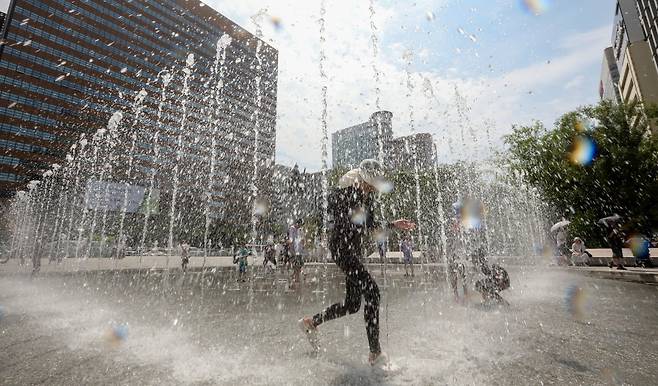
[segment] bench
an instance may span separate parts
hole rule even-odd
[[[612,250],[609,248],[594,248],[586,250],[592,255],[592,257],[589,262],[589,265],[608,265],[612,260]],[[623,264],[626,265],[632,266],[636,264],[636,262],[632,252],[629,248],[623,248]],[[654,265],[658,265],[658,248],[650,248],[650,253],[651,259]]]

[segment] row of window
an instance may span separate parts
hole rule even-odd
[[[159,15],[148,6],[143,8],[139,11],[149,15],[159,22],[157,28],[166,32],[171,39],[177,42],[176,44],[185,46],[191,40],[200,40],[198,35],[194,35],[189,31],[180,28],[181,24],[193,28],[198,29],[199,22],[208,28],[206,31],[199,31],[202,36],[204,32],[208,35],[207,39],[214,37],[214,41],[218,41],[219,37],[212,33],[218,30],[217,26],[212,26],[202,20],[192,16],[195,21],[191,22],[180,15],[173,12],[169,9],[155,2],[150,2],[152,6],[161,12]],[[135,11],[112,0],[108,0],[107,2],[129,14]],[[215,54],[208,49],[206,45],[195,47],[209,57],[214,57]],[[244,49],[239,41],[231,43],[234,48]],[[143,28],[139,28],[158,39],[162,38]],[[188,39],[183,35],[189,34]],[[172,9],[177,6],[172,4]],[[172,48],[177,50],[177,47]]]
[[[54,120],[36,115],[17,110],[11,109],[4,107],[0,107],[0,116],[7,116],[39,124],[51,126],[57,128],[58,122]]]
[[[88,61],[82,60],[77,57],[51,47],[33,41],[31,44],[32,47],[38,50],[49,54],[70,63],[74,63],[80,66],[94,71],[98,73],[104,73],[119,81],[135,84],[148,90],[157,91],[157,89],[149,84],[140,81],[136,81],[135,78],[126,76],[118,72],[113,71],[107,72],[107,69]],[[25,38],[14,33],[9,33],[7,36],[9,40],[20,41],[25,41]],[[62,68],[62,66],[57,68]]]
[[[140,35],[136,34],[130,38],[134,38],[159,52],[176,52],[183,46],[189,44],[189,40],[180,37],[180,33],[170,29],[164,26],[161,18],[156,17],[155,20],[159,21],[157,28],[167,33],[166,39],[156,33],[152,30],[125,17],[100,4],[92,2],[87,4],[102,14],[110,16],[106,19],[100,18],[92,13],[88,12],[81,8],[74,5],[67,1],[62,1],[61,3],[66,7],[74,10],[120,33],[124,33],[120,29],[114,28],[108,20],[112,20],[121,19],[123,23],[137,29],[141,32],[150,36],[156,41],[160,43],[159,45],[150,40],[142,38]],[[113,1],[106,1],[106,4],[110,4],[123,11],[128,14],[132,13],[132,10]],[[101,34],[113,40],[124,40],[109,34]],[[203,47],[198,47],[205,55],[210,55],[209,51]],[[144,8],[141,12],[148,13],[152,13],[148,8]],[[176,43],[169,43],[170,39]],[[181,30],[179,25],[177,31]]]
[[[12,141],[8,140],[0,139],[0,147],[17,150],[24,152],[41,154],[50,155],[57,157],[64,157],[64,152],[56,150],[46,148],[41,146]]]
[[[48,75],[39,72],[22,66],[11,63],[0,62],[0,67],[6,67],[4,66],[15,67],[14,70],[48,81]],[[123,102],[122,104],[126,105],[128,103],[120,99],[116,99],[109,95],[99,92],[97,89],[95,92],[96,96],[100,96],[104,99],[112,102],[117,101]],[[57,128],[56,121],[51,120],[47,120],[47,122],[39,121],[32,119],[27,119],[37,123],[48,124]],[[181,129],[172,127],[161,122],[159,126],[175,132],[179,131]],[[52,105],[44,104],[50,108],[45,108],[58,113],[61,112],[61,108]],[[143,117],[142,120],[147,124],[153,125],[154,128],[157,124],[150,119]],[[84,93],[87,90],[80,86],[72,84],[77,90],[78,89]],[[155,110],[144,107],[144,109],[155,115]],[[30,114],[28,114],[33,117],[38,117]],[[171,117],[168,113],[167,117]],[[66,128],[70,130],[72,128]]]
[[[57,127],[57,123],[56,121],[38,117],[38,116],[14,110],[10,110],[12,111],[7,115],[33,122],[47,125]],[[15,98],[12,98],[13,94],[2,92],[2,96],[7,99],[22,103],[31,104],[27,98],[15,96]],[[49,92],[50,96],[60,97],[72,103],[76,103],[75,98],[59,93]],[[61,111],[61,107],[56,106],[41,102],[46,109],[57,113]],[[165,124],[162,123],[158,126],[174,131],[179,131],[179,128],[175,128]],[[7,83],[15,83],[16,81],[7,77],[0,76],[0,84],[4,81],[10,81]],[[144,123],[149,124],[155,127],[156,123],[149,119],[142,116]],[[175,144],[176,140],[167,136],[163,136],[164,140],[173,144]],[[27,89],[31,91],[41,91],[45,89],[35,86],[32,88],[28,87]],[[29,70],[33,72],[33,70],[17,66],[19,72],[23,72],[20,70]],[[91,103],[88,104],[98,107],[102,107],[102,106]],[[109,95],[101,94],[107,97],[106,99],[112,99]],[[108,112],[109,109],[103,108]],[[68,126],[67,129],[72,130]]]
[[[88,82],[96,84],[104,88],[108,88],[111,87],[119,91],[130,95],[133,91],[98,78],[75,70],[65,66],[61,66],[57,67],[57,64],[28,53],[21,50],[17,50],[11,47],[5,47],[5,53],[27,61],[33,63],[37,64],[46,68],[53,69],[57,68],[61,72],[70,76],[75,76]],[[60,83],[63,80],[58,77],[49,76],[44,74],[47,77],[49,77],[51,82],[57,82],[58,78]],[[82,92],[90,93],[83,88]]]
[[[39,8],[43,9],[60,17],[67,20],[114,41],[124,41],[124,39],[95,28],[76,19],[53,8],[39,4],[34,0],[25,0]],[[162,42],[162,37],[156,34],[151,30],[131,21],[131,20],[111,11],[94,2],[88,4],[100,12],[107,14],[114,19],[121,18],[125,23],[134,27]],[[67,1],[61,2],[61,4],[68,8],[76,11],[107,27],[111,28],[120,33],[124,32],[115,27],[106,19],[101,18],[74,5]],[[151,41],[144,39],[137,35],[133,35],[133,37],[160,52],[167,49],[157,45]],[[196,47],[209,57],[215,56],[206,46]],[[176,37],[174,30],[171,30],[160,25],[157,27],[172,33],[170,39]],[[44,22],[40,16],[36,16],[36,20],[48,25],[52,25],[52,21]],[[179,46],[170,45],[169,52],[175,52],[179,50]],[[120,9],[130,12],[126,7],[110,2]],[[180,45],[186,45],[188,41],[176,39]],[[167,63],[167,60],[155,54],[155,58]],[[202,72],[207,75],[209,69],[201,68]],[[145,9],[146,13],[150,13],[148,9]],[[178,26],[173,28],[180,30]]]
[[[113,110],[104,105],[97,104],[92,102],[87,102],[79,98],[63,93],[58,92],[52,89],[43,88],[26,81],[21,80],[1,75],[0,76],[0,84],[5,84],[14,86],[32,93],[44,95],[45,99],[58,99],[73,105],[86,105],[93,108],[95,110],[112,114]],[[66,109],[60,108],[60,113],[66,113]]]
[[[78,91],[84,94],[100,97],[112,103],[128,106],[130,103],[124,100],[111,97],[106,94],[102,93],[98,90],[92,90],[63,79],[55,84]],[[2,60],[0,63],[0,68],[4,68],[9,70],[18,72],[53,84],[56,78],[24,66],[22,66],[7,60]]]
[[[10,93],[4,91],[0,91],[0,98],[14,102],[24,105],[51,112],[57,114],[67,114],[67,109],[65,109],[60,106],[53,105],[45,102],[39,101]],[[75,131],[74,127],[68,126],[59,125],[59,127],[63,128],[70,131]],[[55,140],[59,139],[57,136],[50,134],[51,138],[46,138],[49,140]]]
[[[30,160],[23,160],[18,158],[4,155],[6,156],[0,156],[0,164],[6,165],[14,167],[20,165],[28,168],[37,169],[47,169],[47,164],[43,162]]]
[[[168,19],[170,25],[175,29],[181,24],[193,26],[195,27],[201,25],[205,27],[205,31],[197,30],[201,35],[205,32],[209,39],[212,35],[216,41],[219,37],[212,33],[217,30],[217,26],[209,23],[205,20],[198,17],[185,9],[181,9],[177,3],[172,1],[167,1],[167,6],[160,4],[159,1],[147,0],[149,5],[168,15],[174,19]],[[238,41],[237,44],[240,49],[245,53],[250,52],[243,44],[242,42]],[[191,22],[185,18],[182,14],[184,14],[192,19]],[[149,7],[145,7],[146,12],[150,13]],[[180,13],[176,13],[171,10],[178,9]],[[158,18],[162,20],[164,18]]]
[[[17,158],[9,156],[0,156],[0,164],[12,166],[18,166],[20,163],[21,165],[21,160]]]
[[[111,43],[106,44],[85,34],[64,26],[49,19],[44,18],[24,8],[17,6],[14,11],[20,15],[12,20],[18,25],[13,25],[14,28],[28,30],[26,31],[39,30],[27,24],[21,25],[21,19],[26,18],[37,21],[56,30],[61,31],[64,36],[73,37],[90,44],[94,46],[113,53],[119,55],[119,57],[125,56],[126,52],[111,45]],[[135,56],[132,56],[133,60],[146,67],[153,69],[156,73],[162,69],[155,64]],[[80,20],[75,23],[82,27],[87,25]],[[153,54],[160,60],[164,60],[161,56]],[[92,26],[87,28],[94,29]],[[118,41],[124,41],[122,39]]]
[[[83,22],[80,18],[73,17],[68,13],[63,12],[59,9],[53,8],[43,4],[39,1],[35,0],[23,0],[38,8],[80,27],[104,37],[111,41],[126,42],[125,38],[108,33],[106,29],[109,28],[122,34],[126,33],[125,31],[115,27],[111,20],[118,18],[119,14],[109,20],[101,18],[67,1],[61,2],[64,8],[75,11],[96,22],[104,27],[104,29],[98,29],[93,26]],[[146,43],[145,39],[133,33],[132,38]],[[150,46],[160,52],[164,51],[163,47],[158,46],[151,43]],[[132,72],[137,72],[137,68],[126,65],[125,67]],[[32,19],[45,24],[42,17],[37,16]],[[95,8],[99,6],[93,2],[88,4]],[[126,22],[128,18],[121,18]],[[33,15],[34,13],[26,11]],[[147,55],[147,52],[142,53]]]
[[[6,47],[6,53],[28,61],[36,63],[47,68],[57,68],[57,64],[19,50],[10,47]],[[102,80],[97,78],[80,72],[64,66],[60,66],[60,70],[77,76],[85,80],[102,86],[107,87],[108,82]],[[32,69],[25,69],[25,71],[19,71],[34,76],[35,72],[42,75],[37,78],[52,82],[55,78],[46,74],[43,74]],[[93,92],[98,96],[104,94],[106,100],[114,102],[118,101],[125,106],[129,105],[128,102],[120,99],[118,100],[111,96],[101,93],[98,89]],[[63,85],[73,85],[70,88],[76,89],[85,93],[89,93],[88,89],[81,86],[60,80]],[[205,120],[206,116],[202,116],[191,110],[189,114],[200,120]],[[131,90],[115,85],[114,87],[127,94],[132,94]],[[187,102],[198,108],[202,108],[202,106],[192,100]],[[163,104],[173,110],[175,107],[168,103]],[[155,111],[147,108],[150,113],[155,114]],[[153,98],[147,96],[147,99],[156,102]],[[172,119],[171,114],[166,114],[167,118]],[[132,82],[142,86],[141,82]]]
[[[39,139],[51,141],[62,141],[59,136],[49,133],[34,129],[21,128],[16,126],[3,123],[0,123],[0,131],[18,135],[27,136]],[[65,138],[63,142],[69,142]]]
[[[178,22],[172,20],[163,15],[158,15],[148,7],[144,7],[138,11],[131,9],[112,0],[106,0],[107,3],[129,14],[136,12],[142,12],[151,15],[154,19],[158,21],[157,28],[168,33],[167,38],[176,41],[176,45],[170,45],[172,52],[178,51],[181,47],[187,46],[190,41],[199,40],[210,41],[211,34],[216,42],[219,37],[210,32],[217,31],[217,26],[213,26],[203,21],[203,24],[207,26],[208,30],[200,32],[210,36],[206,39],[200,39],[198,35],[190,35],[187,39],[183,35],[187,31],[181,28],[181,22],[185,25],[195,27],[198,23],[195,22],[191,23],[180,15],[176,14],[156,3],[151,4],[168,14],[173,16],[180,21]],[[230,47],[236,51],[236,55],[244,60],[247,57],[253,57],[253,53],[245,49],[239,41],[234,41]],[[126,18],[122,18],[127,23],[131,25],[161,41],[163,36],[159,36],[149,29],[137,24]],[[121,18],[120,15],[113,12],[96,3],[88,4],[100,12],[113,16],[113,18]],[[209,58],[215,57],[215,53],[210,50],[206,45],[201,45],[194,48],[199,50]],[[202,20],[192,16],[196,21]],[[164,27],[168,24],[171,28]],[[208,75],[208,70],[203,73]]]
[[[27,176],[20,176],[12,173],[8,173],[0,172],[0,181],[13,182],[22,182],[27,180]]]
[[[7,47],[7,53],[17,55],[26,60],[30,60],[50,68],[56,68],[57,64],[41,59],[20,51]],[[94,77],[88,76],[77,71],[63,67],[67,70],[69,70],[82,78],[103,86],[107,86],[107,82],[98,79]],[[71,83],[61,79],[60,83],[65,86],[87,93],[89,92],[80,86],[71,86]],[[188,102],[193,106],[199,109],[204,107],[193,101]],[[53,36],[41,30],[38,31],[49,38]],[[122,91],[129,94],[131,91],[121,87]],[[43,80],[50,80],[51,77],[44,75],[46,79]],[[77,48],[80,46],[74,45],[70,48]],[[100,91],[97,90],[94,92],[99,95]],[[116,100],[110,97],[111,102]],[[254,103],[247,102],[248,106]],[[125,102],[122,104],[126,105],[129,103]],[[16,53],[20,52],[20,54]]]

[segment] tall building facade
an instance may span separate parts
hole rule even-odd
[[[379,159],[379,146],[381,145],[383,152],[383,162],[385,167],[395,169],[413,170],[416,166],[420,169],[429,168],[432,164],[432,156],[433,142],[431,134],[425,133],[419,133],[394,139],[392,127],[392,113],[387,111],[380,111],[372,114],[368,121],[336,132],[332,134],[332,152],[334,168],[355,168],[363,159]]]
[[[629,103],[633,101],[638,101],[646,103],[658,103],[658,72],[652,58],[651,50],[640,21],[636,0],[617,0],[613,29],[612,44],[613,52],[617,66],[620,72],[619,87],[622,101]]]
[[[391,140],[393,135],[392,128],[392,113],[387,111],[379,111],[372,114],[368,121],[360,124],[343,129],[332,134],[332,158],[334,167],[339,167],[352,168],[358,165],[363,159],[378,159],[380,150],[380,144],[384,149],[384,154],[386,154],[386,147]]]
[[[400,170],[413,171],[417,168],[420,170],[425,170],[433,167],[433,142],[431,134],[427,133],[419,133],[411,135],[395,138],[390,143],[388,156],[392,168]]]
[[[178,190],[179,199],[198,206],[211,205],[213,218],[231,217],[234,221],[249,222],[251,198],[271,194],[268,182],[274,159],[278,51],[198,0],[12,0],[1,35],[5,43],[0,48],[0,194],[7,195],[24,188],[27,182],[37,178],[53,164],[63,164],[71,155],[86,156],[79,143],[84,136],[91,144],[106,127],[119,125],[119,146],[100,146],[118,164],[105,179],[145,187],[152,185],[161,191],[163,201]],[[100,177],[91,167],[90,180]]]
[[[602,100],[607,100],[616,103],[621,102],[621,97],[619,91],[619,70],[618,70],[612,47],[608,47],[604,51],[599,90],[599,95]]]
[[[654,64],[658,69],[658,0],[636,0],[636,5],[642,28],[651,52],[652,57]]]

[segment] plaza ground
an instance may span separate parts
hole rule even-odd
[[[342,275],[331,265],[307,266],[306,283],[298,290],[288,290],[285,272],[270,274],[258,270],[247,283],[236,282],[234,270],[216,268],[203,274],[199,270],[183,274],[177,270],[113,270],[47,273],[32,277],[26,273],[0,273],[0,383],[5,384],[440,384],[658,384],[658,308],[658,286],[624,281],[601,279],[568,269],[515,265],[509,267],[513,287],[503,294],[512,307],[504,308],[481,306],[478,295],[469,295],[463,305],[454,301],[440,268],[424,275],[418,266],[415,279],[403,277],[400,267],[390,267],[386,277],[373,265],[382,292],[381,319],[381,346],[389,352],[395,371],[373,371],[367,363],[367,344],[362,312],[320,326],[323,352],[315,358],[296,325],[298,317],[314,313],[345,295]],[[111,339],[112,327],[121,326],[127,333],[124,339]],[[582,289],[576,302],[572,297],[573,288]]]

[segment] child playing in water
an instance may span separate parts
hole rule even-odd
[[[489,264],[486,258],[482,255],[473,258],[473,265],[484,275],[483,279],[479,280],[475,283],[476,289],[481,295],[484,302],[489,303],[494,302],[500,304],[509,306],[509,304],[500,294],[500,292],[510,287],[510,280],[507,271],[498,264]]]
[[[234,254],[233,263],[238,265],[239,279],[238,277],[237,281],[246,282],[245,277],[247,272],[248,262],[247,258],[252,253],[245,247],[241,247],[235,255]]]
[[[385,223],[381,223],[375,220],[374,200],[376,191],[384,176],[383,167],[375,160],[368,159],[361,162],[358,169],[353,169],[341,177],[338,188],[332,191],[329,197],[328,211],[332,229],[329,240],[329,246],[333,259],[345,276],[345,299],[332,305],[313,316],[304,316],[298,323],[315,352],[319,352],[318,327],[324,323],[359,311],[364,299],[364,316],[370,353],[368,360],[372,366],[387,363],[386,356],[382,351],[379,340],[379,313],[380,293],[377,284],[361,261],[363,257],[368,234],[379,228],[395,228],[406,231],[412,230],[416,226],[413,222],[403,219]],[[350,340],[361,340],[352,336]]]

